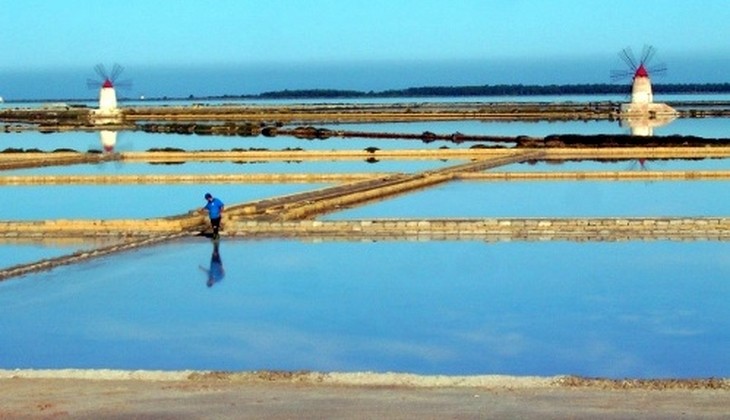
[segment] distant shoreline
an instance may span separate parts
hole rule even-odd
[[[147,97],[143,99],[138,98],[120,97],[120,102],[142,100],[146,101],[215,100],[327,99],[410,98],[445,97],[511,96],[578,95],[630,95],[630,86],[621,84],[580,84],[558,85],[532,85],[512,84],[506,85],[459,86],[445,86],[415,87],[377,91],[342,90],[338,89],[288,89],[251,94],[167,96]],[[730,83],[691,83],[689,84],[653,84],[653,91],[658,94],[715,94],[730,93]],[[10,103],[77,102],[96,102],[96,97],[85,98],[4,99],[6,104]]]

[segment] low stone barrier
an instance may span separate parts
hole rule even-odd
[[[315,237],[349,239],[367,238],[480,239],[543,240],[605,240],[666,239],[670,240],[699,239],[730,240],[730,217],[675,218],[497,218],[473,219],[378,219],[343,221],[321,221],[317,220],[283,221],[243,220],[227,216],[223,222],[223,235],[235,237]],[[64,220],[42,221],[0,221],[0,237],[6,240],[59,237],[106,237],[110,236],[139,237],[201,231],[207,227],[207,221],[204,215],[192,213],[188,215],[165,219],[127,220]]]
[[[204,215],[191,212],[183,215],[165,218],[107,220],[95,219],[91,220],[77,219],[65,219],[30,221],[0,221],[0,237],[5,238],[74,237],[121,236],[145,236],[176,233],[197,229],[203,229],[206,225],[206,219]]]
[[[699,218],[500,218],[478,219],[410,219],[382,219],[343,221],[316,221],[311,220],[282,222],[249,221],[241,222],[231,221],[226,227],[226,235],[249,237],[311,237],[353,239],[364,238],[423,239],[546,240],[685,240],[694,239],[730,240],[730,218],[718,217]]]
[[[218,184],[311,183],[328,183],[351,182],[390,175],[385,173],[375,173],[367,174],[363,173],[341,174],[317,173],[260,173],[258,174],[163,174],[151,175],[147,174],[131,175],[44,175],[0,176],[0,185],[98,185],[151,184],[197,184],[201,183]]]
[[[495,172],[461,173],[457,175],[458,179],[486,181],[508,181],[541,180],[554,181],[571,180],[603,181],[607,180],[618,181],[643,181],[666,180],[699,180],[730,179],[730,171],[654,171],[638,170],[636,171],[577,171],[555,172]]]

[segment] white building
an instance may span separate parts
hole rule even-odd
[[[99,91],[99,108],[92,111],[91,117],[94,124],[112,124],[121,122],[121,111],[118,107],[116,93],[114,85],[110,79],[106,78]]]
[[[650,120],[659,117],[666,120],[666,117],[675,117],[679,114],[673,108],[666,104],[653,102],[653,95],[651,83],[648,72],[642,63],[636,70],[633,77],[631,98],[631,102],[627,104],[622,104],[620,110],[622,119],[639,117],[648,119]]]

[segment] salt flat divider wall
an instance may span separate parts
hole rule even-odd
[[[254,184],[351,182],[362,181],[373,178],[382,178],[396,174],[375,172],[373,173],[296,173],[286,174],[282,173],[224,174],[217,175],[203,174],[87,175],[40,175],[0,176],[0,185],[20,186],[25,185],[90,185],[159,184]],[[541,171],[519,172],[480,172],[458,173],[455,178],[466,180],[491,181],[515,181],[538,180],[561,181],[590,180],[613,180],[617,181],[652,180],[730,180],[730,170],[712,171],[674,171],[576,171],[554,172]]]

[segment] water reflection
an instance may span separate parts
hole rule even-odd
[[[222,261],[220,253],[220,245],[219,241],[213,241],[213,250],[211,256],[210,264],[208,269],[206,269],[202,266],[198,266],[204,273],[205,271],[207,277],[206,282],[207,287],[211,287],[216,284],[221,282],[225,276],[225,272]]]
[[[627,127],[630,129],[631,135],[649,137],[654,135],[654,129],[665,126],[669,124],[676,119],[676,115],[643,115],[641,116],[623,118],[619,120],[619,125],[622,127]]]
[[[113,153],[117,140],[117,132],[110,130],[100,130],[99,133],[100,140],[102,147],[103,151],[107,153]]]
[[[622,127],[628,127],[632,136],[650,137],[654,136],[654,129],[668,125],[677,118],[676,114],[670,115],[665,114],[661,115],[646,114],[639,116],[634,116],[620,119],[618,124]],[[648,170],[646,157],[634,162],[629,169],[632,170]]]

